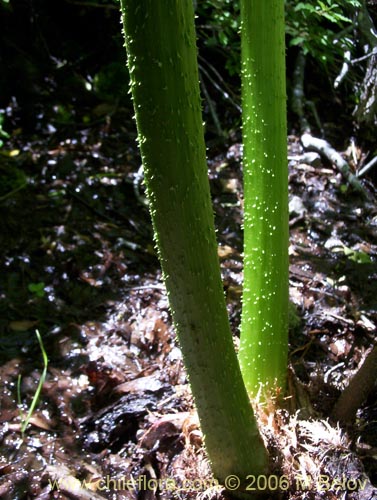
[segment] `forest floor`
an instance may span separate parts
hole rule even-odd
[[[16,134],[0,153],[2,184],[1,198],[0,349],[0,498],[6,500],[43,499],[225,499],[225,494],[211,480],[180,350],[172,328],[168,304],[155,251],[148,212],[135,187],[139,165],[134,128],[128,112],[120,110],[112,117],[87,126],[51,128],[28,140]],[[265,421],[284,460],[276,480],[286,477],[279,494],[270,493],[270,498],[308,499],[313,498],[371,499],[377,492],[377,401],[374,392],[358,411],[356,421],[342,430],[327,421],[335,402],[374,343],[377,321],[377,206],[375,201],[364,201],[347,189],[341,176],[331,165],[306,161],[298,137],[289,136],[289,155],[298,157],[289,163],[290,193],[290,296],[298,315],[290,330],[290,396],[286,408]],[[222,274],[233,334],[237,342],[242,284],[242,182],[241,147],[236,142],[209,149],[209,172],[216,220]],[[35,330],[40,332],[48,359],[48,369],[37,406],[31,415],[24,433],[20,432],[42,375],[43,361]],[[267,489],[260,478],[259,489]],[[373,185],[368,187],[374,200]],[[250,477],[250,489],[256,485]],[[269,487],[275,489],[272,476]]]

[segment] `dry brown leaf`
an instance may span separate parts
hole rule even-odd
[[[51,431],[54,425],[54,423],[53,422],[48,420],[47,418],[40,414],[35,414],[30,418],[29,423],[36,427],[44,430]]]
[[[11,321],[8,325],[10,330],[15,331],[26,331],[32,328],[38,324],[38,320],[16,320],[15,321]]]
[[[140,443],[142,447],[149,448],[153,448],[156,442],[178,435],[182,432],[182,428],[184,423],[191,414],[188,412],[178,412],[180,413],[164,415],[160,418],[152,424],[152,425],[146,432],[143,436]]]
[[[222,246],[218,246],[218,255],[220,259],[225,259],[234,257],[238,252],[237,251],[237,250],[227,245],[220,245]]]
[[[158,379],[158,373],[142,377],[123,383],[114,388],[114,393],[142,393],[146,391],[153,392],[157,392],[163,387],[163,383]]]
[[[238,189],[238,180],[235,178],[231,178],[227,179],[220,179],[221,184],[222,188],[222,192],[227,193],[237,193]]]

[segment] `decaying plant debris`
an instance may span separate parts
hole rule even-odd
[[[31,180],[26,197],[21,190],[2,203],[3,260],[0,278],[4,289],[0,378],[2,382],[1,406],[0,493],[1,499],[58,498],[159,499],[224,498],[223,490],[211,480],[179,348],[175,339],[155,254],[147,211],[134,194],[133,179],[139,167],[118,140],[100,127],[70,142],[52,137],[47,141],[30,143],[17,158]],[[329,165],[310,165],[299,159],[303,152],[298,137],[289,137],[291,161],[290,166],[290,293],[297,315],[290,336],[290,398],[286,400],[286,409],[260,416],[265,438],[275,456],[276,477],[286,491],[270,494],[270,498],[332,498],[371,499],[375,493],[376,404],[373,391],[363,403],[351,425],[341,428],[328,419],[335,404],[373,344],[376,322],[376,204],[343,192],[341,175]],[[223,281],[236,345],[242,280],[241,183],[240,145],[234,144],[225,151],[211,151],[209,167],[218,232]],[[42,361],[34,330],[40,330],[49,359],[49,367],[40,402],[22,441],[16,388],[18,375],[22,374],[21,399],[24,406],[30,404],[42,370]],[[28,289],[28,283],[44,282],[42,297]],[[91,157],[93,144],[97,144],[98,158]]]

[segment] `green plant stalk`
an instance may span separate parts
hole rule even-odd
[[[27,182],[25,182],[19,186],[11,191],[2,196],[0,196],[0,202],[4,201],[9,198],[11,197],[19,191],[27,187]]]
[[[288,325],[288,190],[285,63],[284,20],[284,0],[241,0],[241,52],[242,74],[244,202],[244,283],[239,360],[246,387],[250,394],[255,396],[261,388],[272,392],[279,388],[284,389],[287,365]]]
[[[48,359],[46,351],[45,351],[42,339],[38,330],[36,330],[36,334],[41,351],[44,365],[43,371],[39,380],[37,388],[35,392],[28,412],[26,418],[22,412],[21,389],[21,374],[18,378],[17,389],[18,403],[20,411],[21,419],[21,434],[24,435],[25,431],[29,424],[31,418],[33,414],[38,403],[41,391],[46,378],[48,365]]]
[[[175,327],[181,347],[214,475],[221,482],[231,473],[245,479],[248,474],[263,474],[267,466],[267,453],[262,442],[242,378],[231,335],[221,280],[207,170],[199,88],[192,0],[121,0],[125,38],[139,141],[155,238]]]

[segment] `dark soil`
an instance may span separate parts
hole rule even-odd
[[[120,107],[112,114],[95,109],[87,125],[45,128],[37,135],[14,135],[0,152],[2,185],[0,194],[1,216],[0,329],[1,428],[0,437],[0,497],[6,500],[47,499],[160,499],[225,498],[220,488],[209,488],[212,484],[180,351],[175,337],[155,250],[148,212],[135,186],[139,161],[130,109]],[[327,419],[337,399],[375,341],[377,318],[377,243],[377,210],[375,202],[362,200],[348,190],[339,173],[330,165],[306,163],[298,138],[290,136],[288,153],[299,157],[290,161],[290,295],[298,316],[290,331],[291,408],[306,406],[307,414]],[[209,171],[219,242],[219,254],[233,334],[238,335],[242,281],[242,181],[241,148],[237,142],[214,147],[209,152]],[[341,489],[300,491],[292,485],[279,498],[372,498],[377,484],[377,403],[374,391],[359,410],[355,422],[345,429],[348,445],[333,452],[331,460],[323,460],[324,473],[336,479],[341,469],[348,478],[352,471],[369,479],[368,488],[354,494],[344,483]],[[39,330],[50,362],[38,404],[23,435],[21,428],[44,368],[35,330]],[[375,201],[373,184],[366,182],[371,197]],[[184,480],[201,480],[188,487]],[[344,456],[350,457],[345,467]]]

